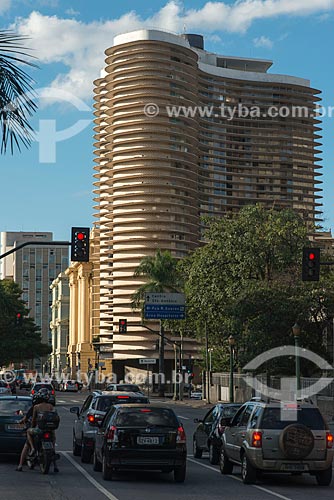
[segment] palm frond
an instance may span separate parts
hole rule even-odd
[[[33,80],[26,72],[19,67],[20,64],[37,67],[30,59],[32,56],[21,50],[23,46],[22,42],[27,39],[10,31],[2,30],[0,33],[0,106],[1,154],[5,153],[9,147],[12,154],[16,146],[19,151],[22,143],[25,147],[29,147],[33,138],[33,129],[29,123],[29,119],[38,108],[34,100],[35,96],[32,88]]]

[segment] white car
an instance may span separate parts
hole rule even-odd
[[[10,395],[12,394],[11,390],[10,385],[5,382],[6,381],[0,380],[0,396],[5,395]]]
[[[192,391],[191,394],[191,399],[202,400],[202,392],[198,391]]]

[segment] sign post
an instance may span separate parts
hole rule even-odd
[[[149,376],[149,366],[152,365],[156,364],[156,362],[157,360],[153,358],[142,358],[140,359],[139,360],[139,364],[142,365],[146,364],[147,376],[147,396],[149,399],[149,387],[150,383]]]

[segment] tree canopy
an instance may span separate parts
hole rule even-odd
[[[21,362],[37,356],[43,356],[50,353],[50,346],[42,343],[40,333],[32,318],[27,317],[28,311],[20,298],[22,292],[17,284],[10,280],[0,280],[0,365],[7,365],[11,362]],[[17,324],[17,315],[20,314],[22,319],[21,324]]]
[[[214,364],[215,369],[226,369],[228,361],[228,337],[232,334],[236,337],[239,367],[243,366],[257,355],[274,347],[294,343],[291,327],[297,320],[302,329],[300,341],[303,346],[325,357],[327,352],[322,333],[334,314],[333,273],[327,269],[322,271],[319,283],[305,283],[301,281],[301,268],[302,248],[310,245],[307,235],[308,229],[300,216],[292,210],[269,210],[259,205],[244,207],[238,214],[220,219],[207,219],[206,244],[178,264],[184,280],[187,299],[187,328],[197,332],[198,338],[203,339],[205,327],[209,333],[210,344],[215,347]],[[313,370],[307,362],[303,362],[304,373],[309,373]],[[281,369],[274,363],[268,368],[273,371]],[[288,361],[284,360],[286,373]],[[294,363],[290,362],[292,372]]]

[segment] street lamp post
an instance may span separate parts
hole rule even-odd
[[[232,404],[234,401],[234,379],[233,375],[234,363],[234,352],[235,340],[234,338],[231,334],[228,339],[228,341],[230,349],[230,371],[229,392],[229,400]]]
[[[301,390],[300,369],[300,359],[298,350],[299,348],[299,339],[301,331],[301,329],[297,322],[292,326],[292,331],[294,336],[295,348],[295,369],[296,377],[297,391]]]

